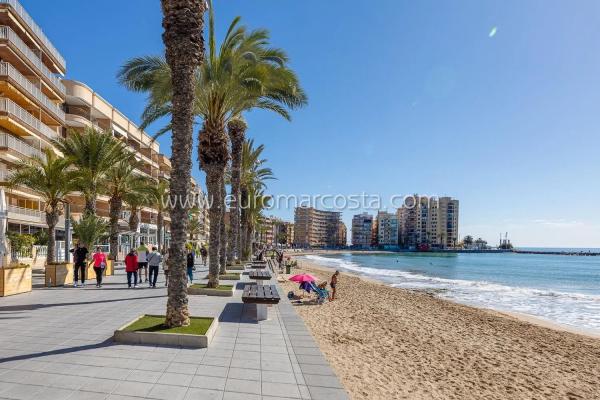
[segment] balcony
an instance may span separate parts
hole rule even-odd
[[[37,37],[51,57],[55,59],[60,68],[64,71],[66,68],[66,62],[63,57],[46,36],[42,30],[17,0],[0,0],[0,4],[6,4],[12,7],[15,12],[25,23]]]
[[[29,94],[41,104],[48,113],[52,115],[64,124],[65,122],[65,114],[58,104],[53,102],[37,87],[28,79],[20,73],[17,69],[7,62],[0,62],[0,76],[9,78],[23,90]]]
[[[0,114],[6,114],[11,118],[24,125],[35,132],[40,134],[50,140],[57,139],[59,138],[58,133],[43,123],[38,119],[11,100],[7,98],[0,98]]]
[[[17,49],[24,57],[27,60],[32,64],[51,85],[56,90],[64,97],[66,94],[66,90],[59,77],[54,74],[44,65],[39,56],[35,54],[33,50],[25,44],[21,38],[8,26],[0,26],[0,40],[6,41]]]
[[[0,133],[0,149],[7,149],[14,152],[26,157],[36,157],[44,159],[46,155],[41,151],[25,142],[9,134],[5,133]]]
[[[44,213],[38,210],[31,209],[10,205],[8,205],[8,218],[30,222],[41,223],[45,223],[45,217]]]

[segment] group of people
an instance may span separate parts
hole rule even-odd
[[[155,288],[157,283],[160,266],[162,265],[165,278],[165,286],[169,285],[168,250],[164,250],[160,253],[155,245],[149,248],[142,242],[139,247],[131,249],[124,259],[128,286],[130,288],[137,288],[139,284],[148,283],[149,287]],[[78,242],[75,247],[69,251],[73,254],[74,276],[74,287],[85,286],[86,272],[88,264],[89,252],[87,248]],[[91,257],[96,278],[96,287],[102,287],[102,279],[107,263],[107,257],[99,245]],[[195,253],[189,248],[186,258],[188,285],[191,285],[195,268]],[[204,266],[206,264],[208,253],[205,247],[201,247],[199,252]]]

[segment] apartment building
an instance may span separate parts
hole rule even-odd
[[[458,223],[459,201],[450,197],[429,197],[414,195],[402,208],[398,209],[397,213],[399,224],[399,242],[402,247],[409,248],[427,247],[440,248],[453,248],[458,242]]]
[[[285,222],[286,236],[286,246],[288,247],[292,247],[294,243],[295,232],[294,223],[289,222]]]
[[[310,207],[295,207],[294,230],[294,245],[298,247],[313,247],[317,248],[330,247],[336,247],[340,246],[341,241],[339,237],[340,231],[340,222],[341,214],[340,212],[320,210]]]
[[[51,141],[60,137],[64,132],[66,121],[62,105],[66,98],[66,89],[60,78],[66,73],[66,63],[63,57],[18,1],[14,0],[0,0],[0,184],[5,184],[11,170],[20,160],[33,156],[43,157],[41,150],[52,146]],[[7,215],[8,229],[13,232],[34,233],[45,227],[44,205],[39,196],[24,186],[6,191]],[[64,235],[64,219],[60,218],[57,235],[59,239]]]
[[[389,248],[398,247],[398,219],[396,214],[383,211],[379,211],[377,215],[377,245],[380,247]]]
[[[353,215],[351,230],[352,237],[351,243],[353,247],[362,248],[367,248],[371,247],[372,238],[373,218],[372,214],[365,213]]]
[[[346,247],[347,245],[347,228],[345,224],[341,221],[338,222],[337,233],[337,240],[336,247]]]

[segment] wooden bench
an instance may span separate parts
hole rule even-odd
[[[267,264],[265,263],[255,263],[253,262],[251,266],[251,268],[256,269],[262,269],[266,268]]]
[[[278,304],[280,300],[279,294],[275,285],[264,285],[250,284],[245,286],[242,296],[242,302],[246,304],[256,304],[256,321],[267,320],[267,305],[272,304]]]
[[[263,280],[269,280],[271,279],[271,275],[269,271],[262,269],[254,269],[256,270],[251,270],[249,273],[249,277],[250,279]]]

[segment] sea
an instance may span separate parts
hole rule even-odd
[[[470,305],[502,311],[523,313],[556,323],[600,333],[600,256],[581,256],[538,254],[496,253],[366,253],[354,254],[349,252],[329,255],[307,255],[302,257],[316,264],[362,275],[382,281],[394,287],[432,291],[437,296]],[[524,248],[520,250],[551,251],[581,251],[600,252],[600,249],[540,248]]]

